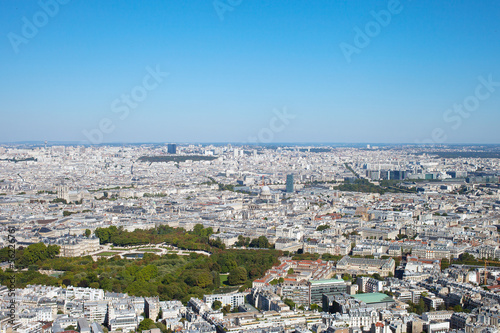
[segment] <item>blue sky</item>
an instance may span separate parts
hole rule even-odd
[[[412,142],[430,140],[439,143],[500,143],[500,86],[481,87],[481,78],[500,83],[500,4],[496,1],[408,1],[289,0],[97,1],[65,0],[55,11],[54,0],[28,1],[3,0],[0,6],[0,86],[1,142],[33,140],[66,141],[88,141],[83,132],[100,131],[99,142],[246,142],[254,139],[270,142]],[[113,112],[113,101],[123,106],[122,95],[140,91],[149,72],[157,67],[168,74],[125,114]],[[472,111],[460,114],[447,110],[466,101],[473,103]],[[367,34],[366,27],[375,29],[368,32],[368,45],[356,44],[356,28]],[[284,109],[295,118],[284,123],[277,122],[275,111]],[[382,26],[371,14],[389,12],[390,22]],[[348,61],[340,46],[347,44],[357,48]],[[474,98],[477,88],[489,95],[479,100]],[[25,26],[36,23],[40,26],[35,34]],[[106,132],[97,129],[104,118]],[[43,7],[47,7],[51,15],[45,14]],[[399,9],[391,14],[388,7]]]

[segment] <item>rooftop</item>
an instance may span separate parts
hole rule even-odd
[[[310,283],[312,284],[316,284],[333,283],[344,283],[345,281],[341,279],[324,279],[322,280],[311,280]]]
[[[387,295],[383,293],[367,293],[365,294],[359,294],[353,295],[353,298],[357,299],[368,304],[388,302],[395,302],[394,299]]]

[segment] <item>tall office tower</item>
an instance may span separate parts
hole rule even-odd
[[[167,149],[168,149],[168,153],[171,154],[176,154],[176,144],[168,144]]]
[[[288,174],[286,180],[286,191],[287,193],[291,193],[294,192],[294,178],[293,174]]]

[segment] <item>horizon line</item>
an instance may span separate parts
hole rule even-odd
[[[182,145],[187,144],[201,144],[205,145],[210,144],[226,144],[224,145],[232,144],[252,146],[263,146],[286,145],[400,145],[417,146],[421,147],[425,146],[434,147],[453,146],[494,145],[500,145],[500,143],[459,142],[441,143],[437,143],[433,144],[429,143],[390,142],[313,142],[300,141],[294,142],[284,142],[254,143],[234,141],[162,141],[148,141],[122,142],[118,141],[114,142],[105,142],[97,144],[93,144],[88,142],[76,141],[69,141],[59,140],[55,141],[43,140],[28,140],[24,141],[4,141],[0,142],[0,145],[25,144],[38,144],[43,145],[48,144],[52,145],[57,144],[71,145],[94,146],[119,145],[127,145],[150,144],[161,145],[174,144],[178,144]]]

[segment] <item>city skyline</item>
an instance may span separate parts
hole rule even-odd
[[[499,327],[499,286],[500,231],[500,154],[497,145],[435,147],[390,145],[283,146],[254,146],[186,144],[52,145],[38,144],[0,145],[0,294],[1,332],[35,333],[76,331],[98,333],[141,332],[145,333],[290,332],[364,332],[406,332],[447,331],[462,332]]]
[[[500,136],[497,128],[500,121],[500,7],[497,1],[368,0],[364,1],[230,0],[157,1],[121,0],[3,0],[0,15],[0,187],[0,333],[174,333],[347,333],[500,332]]]
[[[427,1],[394,1],[354,3],[321,1],[311,4],[258,1],[198,1],[187,4],[165,2],[142,4],[129,1],[107,3],[45,0],[37,2],[5,2],[1,13],[3,41],[0,45],[3,77],[2,129],[0,142],[37,141],[67,141],[91,144],[126,142],[237,142],[253,144],[270,144],[284,142],[418,143],[441,144],[469,143],[473,144],[500,143],[495,126],[499,120],[500,85],[498,31],[499,24],[496,2],[486,1],[479,4],[468,1],[450,4]]]

